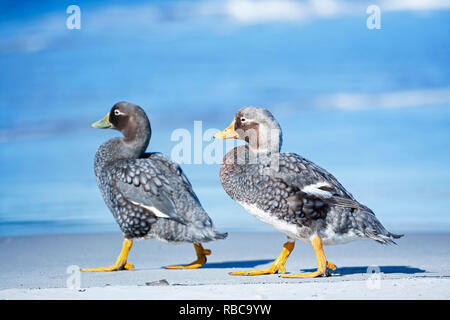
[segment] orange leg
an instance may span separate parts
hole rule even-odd
[[[257,269],[245,271],[233,272],[229,274],[232,275],[253,276],[258,275],[273,274],[279,271],[284,274],[285,272],[285,268],[284,266],[290,254],[293,250],[295,245],[295,241],[289,242],[289,241],[284,244],[282,251],[280,255],[273,263],[271,267],[264,269]]]
[[[185,265],[182,265],[168,266],[164,268],[169,269],[194,269],[202,267],[206,262],[207,260],[206,256],[211,254],[211,250],[207,249],[204,249],[202,245],[199,243],[194,243],[194,247],[196,252],[197,258],[195,261],[189,264]]]
[[[311,242],[317,257],[318,269],[314,272],[298,274],[287,275],[283,275],[280,277],[287,278],[313,278],[325,275],[329,275],[328,269],[335,270],[336,266],[332,263],[327,260],[324,253],[322,245],[322,241],[320,237],[316,236]]]
[[[114,265],[106,267],[93,268],[81,269],[81,271],[88,272],[98,272],[109,271],[128,270],[132,270],[135,268],[134,267],[131,263],[127,262],[128,254],[132,246],[133,241],[125,239],[123,242],[123,245],[122,250]]]

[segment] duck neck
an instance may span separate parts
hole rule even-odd
[[[95,169],[97,175],[103,168],[116,162],[122,160],[133,159],[137,159],[143,156],[146,150],[149,143],[150,137],[150,129],[147,134],[139,134],[134,137],[134,139],[129,139],[129,137],[115,138],[109,140],[102,144],[98,150],[95,157]]]
[[[251,139],[248,141],[249,149],[254,153],[258,155],[267,155],[272,154],[279,153],[281,149],[282,139],[281,129],[277,128],[273,128],[271,129],[262,127],[258,133],[256,139]]]
[[[124,149],[128,149],[129,152],[133,154],[135,158],[139,157],[144,153],[148,146],[150,140],[151,134],[151,128],[150,123],[147,117],[141,117],[136,120],[131,122],[123,129],[121,131],[124,137],[122,139],[124,145]]]
[[[148,146],[150,140],[151,132],[149,128],[148,130],[144,131],[138,131],[132,134],[134,136],[125,136],[120,139],[122,143],[122,149],[123,151],[122,156],[127,159],[133,159],[140,158],[145,152]]]

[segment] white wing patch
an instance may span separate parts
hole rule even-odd
[[[129,200],[133,204],[148,210],[154,213],[157,217],[164,218],[170,218],[168,215],[162,212],[156,208],[152,206],[147,206],[133,201]]]
[[[309,194],[323,197],[328,198],[332,197],[332,196],[331,192],[320,189],[322,187],[330,187],[330,185],[326,182],[319,182],[317,183],[305,186],[301,191]]]

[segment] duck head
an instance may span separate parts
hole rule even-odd
[[[138,149],[146,149],[148,145],[151,135],[151,128],[149,120],[144,110],[140,107],[132,103],[126,102],[118,102],[113,106],[108,114],[103,118],[92,124],[91,126],[95,128],[106,129],[114,129],[119,131],[124,135],[123,142],[133,145]]]
[[[270,111],[269,110],[259,107],[250,106],[239,109],[229,127],[213,136],[216,138],[229,139],[240,139],[245,141],[248,143],[250,150],[256,153],[277,153],[280,151],[282,142],[282,132],[279,124]]]

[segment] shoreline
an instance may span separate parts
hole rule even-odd
[[[228,239],[203,244],[212,251],[204,268],[193,270],[166,270],[163,266],[191,262],[195,256],[193,246],[189,244],[171,245],[151,240],[135,241],[129,257],[131,263],[135,264],[135,270],[99,273],[80,273],[78,287],[73,277],[77,268],[107,266],[114,262],[121,248],[122,236],[118,233],[51,235],[0,238],[0,265],[3,271],[0,275],[0,299],[276,299],[450,299],[450,233],[419,234],[409,234],[397,241],[397,246],[384,246],[372,241],[357,241],[344,245],[324,247],[327,257],[338,266],[331,277],[311,279],[282,279],[278,274],[249,277],[227,275],[232,271],[269,267],[278,255],[286,238],[283,234],[274,232],[230,232]],[[286,273],[311,272],[317,267],[314,251],[310,246],[298,242],[286,265]],[[75,284],[81,291],[69,289],[70,283]]]

